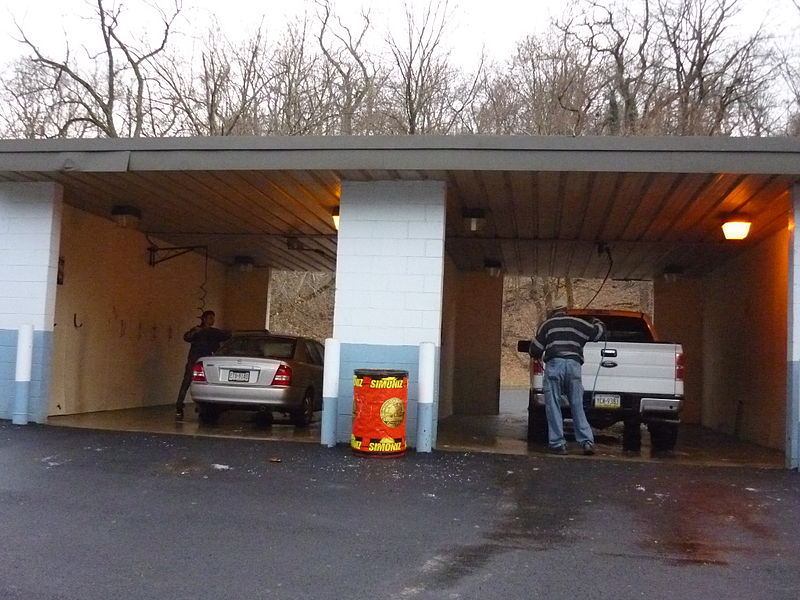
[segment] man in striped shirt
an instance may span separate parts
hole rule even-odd
[[[581,366],[584,362],[583,347],[587,342],[600,340],[605,335],[605,326],[600,320],[594,319],[590,322],[574,316],[567,316],[565,307],[559,307],[554,310],[549,318],[540,325],[530,346],[530,354],[535,358],[544,361],[544,377],[543,388],[545,399],[545,407],[549,433],[549,447],[551,452],[558,454],[567,454],[566,441],[564,437],[560,398],[566,396],[570,404],[576,440],[581,446],[585,455],[594,455],[594,440],[592,431],[585,415],[583,404],[583,395],[584,391],[581,379]]]

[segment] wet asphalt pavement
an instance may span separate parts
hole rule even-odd
[[[384,460],[355,457],[345,448],[329,449],[310,444],[105,432],[36,426],[17,427],[1,422],[0,439],[0,599],[49,600],[168,599],[562,599],[746,599],[797,600],[800,596],[800,474],[783,471],[600,460],[585,457],[519,456],[438,452]]]

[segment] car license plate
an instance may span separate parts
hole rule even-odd
[[[621,407],[621,403],[620,396],[615,394],[594,394],[594,405],[596,408],[617,409]]]
[[[233,370],[228,371],[228,382],[249,382],[250,375],[250,371]]]

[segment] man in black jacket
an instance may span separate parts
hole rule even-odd
[[[583,404],[583,387],[581,377],[581,367],[584,361],[583,348],[587,342],[600,340],[605,335],[605,326],[600,320],[594,319],[590,322],[576,317],[566,315],[566,307],[559,307],[552,312],[552,316],[540,325],[530,347],[530,354],[535,358],[544,360],[544,378],[543,387],[545,399],[545,407],[549,433],[549,447],[551,452],[558,454],[567,454],[566,443],[563,432],[563,422],[560,399],[562,395],[567,397],[570,405],[574,426],[576,440],[581,446],[585,455],[594,455],[594,440],[592,431],[585,415]]]
[[[184,418],[184,398],[191,384],[193,367],[195,363],[200,357],[212,355],[219,347],[221,343],[231,337],[231,332],[213,327],[215,320],[215,311],[208,310],[203,312],[200,321],[200,325],[194,327],[184,334],[183,339],[191,344],[188,354],[182,382],[176,403],[176,418],[179,420]]]

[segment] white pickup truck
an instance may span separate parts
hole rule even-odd
[[[658,341],[650,319],[643,313],[625,311],[569,309],[566,314],[590,320],[596,318],[604,322],[607,332],[604,340],[585,344],[582,374],[585,411],[591,426],[602,429],[621,421],[624,423],[623,450],[638,452],[641,446],[641,424],[646,424],[650,432],[652,452],[656,455],[670,455],[675,447],[683,398],[684,357],[681,344]],[[543,389],[543,369],[540,361],[531,358],[531,387],[529,401],[528,438],[533,441],[547,441],[547,434]],[[522,339],[518,344],[518,351],[527,353],[531,342]],[[562,412],[565,418],[570,418],[568,402],[562,397]]]

